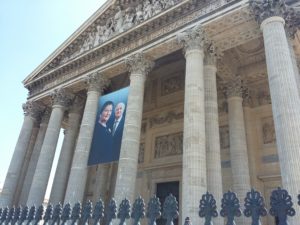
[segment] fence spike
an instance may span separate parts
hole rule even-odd
[[[148,204],[146,216],[148,219],[148,225],[156,225],[156,219],[158,219],[161,215],[161,204],[159,198],[154,195],[149,201]]]
[[[133,224],[134,225],[140,225],[140,220],[145,217],[145,204],[143,199],[140,195],[135,201],[133,205],[131,216],[131,218],[133,218],[134,219]]]
[[[100,198],[99,200],[95,205],[94,210],[92,216],[92,217],[94,221],[93,225],[100,225],[100,220],[104,218],[104,204],[102,200]]]
[[[171,194],[168,196],[167,196],[164,202],[163,207],[163,212],[162,214],[163,218],[167,220],[166,225],[174,225],[173,221],[177,218],[179,214],[178,211],[178,203],[176,199],[176,197]]]
[[[82,211],[81,207],[81,203],[79,202],[75,203],[75,204],[72,209],[71,216],[71,225],[73,225],[77,223],[77,222],[81,217],[81,211]]]
[[[14,206],[9,209],[5,222],[5,225],[11,224],[10,223],[12,220],[14,216],[15,211],[15,207]]]
[[[41,221],[43,217],[44,209],[43,205],[39,206],[39,207],[36,212],[34,219],[35,223],[34,221],[33,225],[38,225],[40,221]]]
[[[192,225],[191,221],[189,217],[186,217],[185,220],[184,225]]]
[[[89,199],[88,201],[83,208],[82,217],[82,223],[83,225],[87,225],[89,224],[89,220],[92,218],[92,214],[93,208],[92,203]]]
[[[2,223],[5,222],[6,219],[8,214],[9,208],[7,207],[5,207],[2,212],[0,220],[0,225],[4,224]]]
[[[265,207],[264,199],[261,195],[260,192],[256,191],[252,188],[250,192],[247,192],[246,197],[244,200],[245,203],[244,204],[245,209],[244,210],[244,215],[247,217],[251,217],[252,219],[252,225],[260,225],[260,217],[266,216],[267,215],[267,211]]]
[[[11,225],[15,225],[16,224],[19,219],[20,221],[21,211],[22,210],[21,206],[20,206],[16,208],[15,211],[14,215],[11,222]]]
[[[44,225],[48,224],[48,223],[52,218],[53,212],[53,208],[52,204],[48,204],[47,209],[46,207],[45,213],[43,218],[44,222]]]
[[[226,192],[228,193],[224,193],[222,200],[220,215],[227,218],[227,222],[226,225],[235,225],[234,217],[240,217],[241,215],[241,213],[239,201],[235,193],[230,191]]]
[[[131,207],[130,202],[129,200],[125,198],[126,199],[122,200],[121,204],[119,206],[119,210],[117,215],[118,219],[120,219],[119,225],[126,225],[126,219],[129,219],[130,217],[130,213]]]
[[[65,225],[66,222],[71,219],[71,208],[70,203],[67,203],[63,208],[61,219],[62,222],[61,225]]]
[[[270,198],[270,206],[271,206],[270,210],[270,214],[275,217],[277,217],[279,221],[279,225],[287,225],[287,216],[293,216],[295,215],[295,211],[293,207],[292,208],[293,204],[292,199],[291,197],[285,189],[281,189],[279,186],[277,189],[272,191]]]
[[[61,203],[58,203],[55,207],[53,211],[52,221],[52,225],[56,225],[55,224],[59,225],[60,223],[61,218],[62,214],[62,207]]]
[[[18,220],[18,225],[22,225],[24,222],[24,221],[28,219],[28,216],[29,210],[28,206],[23,206],[25,207],[22,207],[20,218],[19,222]]]
[[[112,220],[116,218],[117,216],[117,210],[116,201],[114,199],[110,199],[112,200],[110,201],[107,208],[106,209],[105,215],[106,219],[106,225],[112,225]]]
[[[216,204],[216,200],[214,199],[213,195],[208,192],[207,193],[202,195],[202,197],[200,201],[199,209],[199,215],[201,218],[205,218],[205,225],[213,225],[212,218],[218,216],[217,208]]]
[[[31,225],[29,224],[34,220],[36,212],[36,208],[34,204],[30,209],[28,214],[27,221],[27,225]]]

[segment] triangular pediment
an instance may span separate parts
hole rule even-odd
[[[44,76],[52,70],[80,57],[82,55],[99,47],[118,35],[131,29],[172,7],[183,0],[143,0],[145,1],[137,0],[111,0],[113,1],[108,1],[98,10],[53,53],[23,81],[25,86]]]

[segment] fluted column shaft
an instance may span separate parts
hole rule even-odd
[[[63,90],[57,90],[52,96],[54,102],[52,108],[52,110],[49,122],[43,143],[33,179],[28,198],[27,205],[31,206],[32,205],[41,205],[43,202],[47,187],[48,181],[50,174],[55,154],[56,147],[58,140],[62,122],[67,103],[69,99],[66,95]]]
[[[70,111],[68,118],[68,126],[65,131],[65,135],[64,140],[62,146],[60,155],[53,183],[49,202],[53,204],[58,204],[59,202],[63,202],[66,189],[71,165],[72,161],[73,154],[80,123],[80,119],[81,115],[80,111]]]
[[[245,127],[243,107],[242,102],[243,102],[241,80],[236,76],[229,85],[227,93],[228,111],[228,117],[230,140],[230,156],[232,173],[233,181],[233,191],[237,193],[237,195],[240,200],[244,199],[246,193],[250,190],[251,186],[250,181],[250,175],[248,158],[247,145],[246,132]],[[245,217],[236,218],[237,224],[244,224],[242,225],[250,224],[249,220]]]
[[[30,140],[34,124],[36,120],[32,110],[35,110],[32,102],[28,102],[23,105],[24,113],[25,115],[24,120],[14,152],[8,170],[4,184],[1,194],[0,201],[0,207],[12,206],[14,199],[15,194],[17,190],[18,179],[19,179],[21,173],[21,169],[25,158],[26,153]]]
[[[18,180],[17,190],[15,194],[14,205],[18,205],[20,198],[22,189],[24,185],[25,181],[26,173],[27,173],[30,162],[30,159],[32,155],[34,146],[36,141],[39,130],[39,126],[37,121],[32,131],[32,133],[28,147],[26,153],[24,161],[22,167],[20,176]]]
[[[83,200],[87,177],[87,164],[91,145],[97,113],[98,103],[99,97],[105,85],[103,78],[100,74],[92,74],[87,78],[87,82],[89,86],[86,102],[78,136],[76,147],[74,153],[71,169],[67,186],[64,202],[72,204]]]
[[[183,159],[182,166],[183,170],[182,179],[182,219],[189,217],[194,224],[199,220],[198,212],[199,200],[207,190],[206,152],[205,139],[205,121],[204,88],[204,77],[203,62],[204,58],[203,47],[204,34],[201,27],[196,27],[182,34],[178,37],[179,41],[184,45],[186,62],[185,86],[184,109],[184,122],[183,145]]]
[[[145,59],[142,53],[138,53],[126,59],[126,63],[130,72],[130,85],[128,97],[127,108],[123,134],[119,161],[117,174],[116,185],[114,195],[115,198],[118,203],[119,204],[125,197],[132,201],[134,200],[136,177],[137,174],[138,158],[140,139],[142,117],[143,107],[144,87],[145,83],[146,75],[149,72],[153,65],[151,62]]]
[[[223,191],[222,186],[221,159],[220,150],[219,124],[218,115],[217,90],[216,75],[217,68],[216,67],[216,57],[210,53],[207,52],[205,56],[204,73],[204,79],[205,101],[205,123],[206,145],[206,156],[207,178],[207,190],[212,193],[217,201],[222,198]],[[214,220],[214,225],[223,225],[224,223],[223,218],[219,217]]]
[[[300,164],[299,160],[300,156],[300,138],[300,100],[296,80],[294,74],[294,69],[292,60],[290,54],[287,38],[284,29],[284,20],[280,17],[271,17],[264,20],[261,25],[261,28],[263,32],[267,65],[269,83],[272,102],[272,106],[276,135],[276,139],[280,165],[283,187],[286,188],[293,197],[297,196],[300,185],[300,178],[299,174],[300,168]],[[295,224],[299,223],[300,215],[296,216],[290,220],[293,222],[290,224]]]
[[[36,169],[37,164],[41,149],[47,129],[50,114],[48,111],[44,115],[41,124],[40,122],[40,126],[38,134],[30,160],[26,174],[19,201],[19,205],[25,205],[27,201],[34,174]]]

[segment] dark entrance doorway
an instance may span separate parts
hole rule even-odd
[[[164,203],[165,199],[170,193],[175,196],[178,202],[178,206],[180,205],[179,202],[179,181],[172,181],[174,182],[170,182],[158,183],[156,185],[156,196],[160,199],[161,205],[162,208]],[[157,220],[157,225],[164,225],[166,224],[166,220],[162,218],[161,218]],[[174,225],[178,225],[178,220],[177,218],[174,222]]]

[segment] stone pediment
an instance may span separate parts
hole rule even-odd
[[[58,67],[102,45],[106,42],[120,34],[129,30],[134,27],[139,25],[157,15],[183,1],[183,0],[126,0],[121,0],[117,1],[108,1],[98,10],[94,16],[88,20],[88,24],[83,24],[81,28],[77,29],[81,32],[75,32],[67,41],[67,43],[63,44],[54,54],[51,58],[51,56],[38,68],[23,81],[24,85],[25,85],[42,76],[53,69]]]

